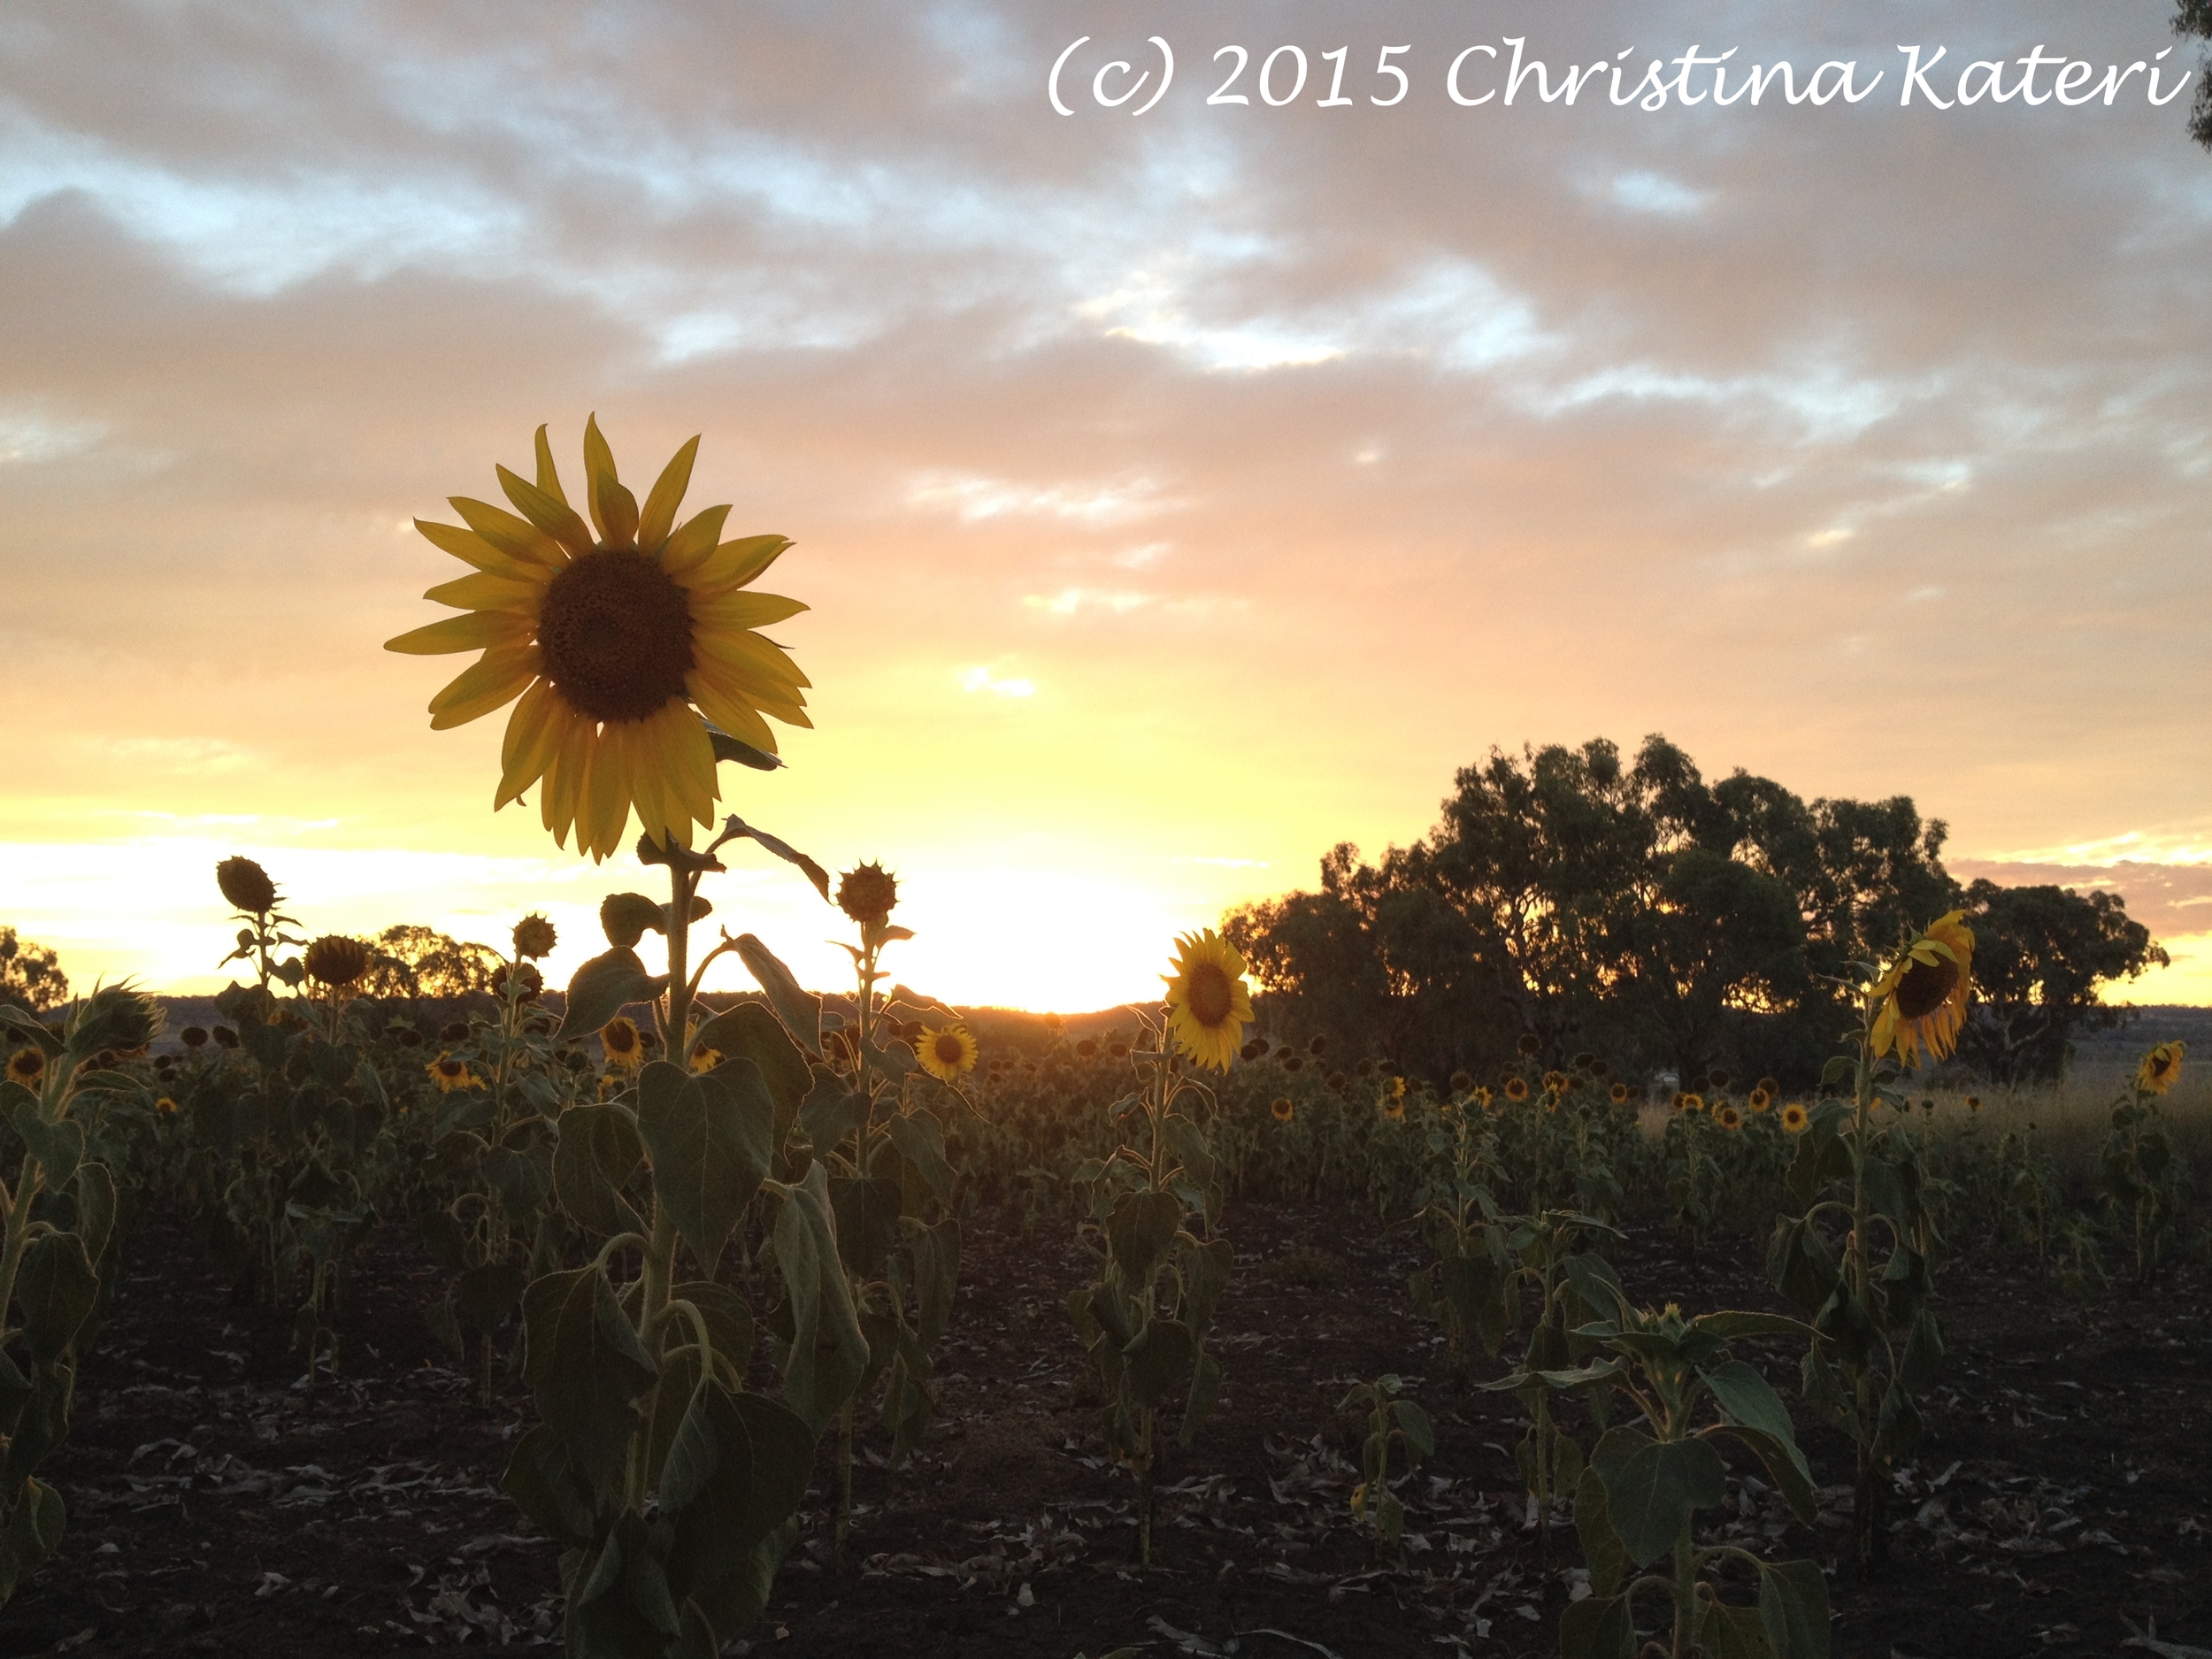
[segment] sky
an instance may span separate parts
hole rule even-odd
[[[556,980],[596,949],[599,898],[659,884],[626,854],[600,866],[552,844],[532,805],[492,812],[503,716],[433,733],[424,705],[461,663],[386,654],[383,640],[446,613],[419,595],[462,571],[411,527],[528,461],[542,422],[572,483],[591,412],[634,485],[701,434],[690,503],[733,503],[727,532],[795,538],[765,586],[811,607],[775,630],[814,684],[778,774],[721,769],[726,805],[837,869],[879,857],[902,882],[895,976],[949,1001],[1080,1010],[1154,995],[1177,933],[1302,885],[1338,841],[1376,853],[1427,831],[1457,769],[1498,748],[1665,733],[1715,777],[1743,767],[1810,797],[1908,795],[1948,826],[1954,874],[2116,889],[2174,956],[2126,996],[2212,1003],[2212,160],[2183,129],[2197,56],[2161,2],[1820,4],[103,4],[14,0],[0,13],[0,651],[10,741],[0,797],[0,921],[59,950],[71,979],[212,989],[231,933],[211,866],[234,852],[262,860],[311,933],[416,922],[497,945],[528,909],[560,926]],[[841,984],[843,920],[785,865],[748,849],[704,887],[718,926],[757,933],[812,984]],[[1716,107],[1711,58],[1724,73],[1789,61],[1793,79]],[[2002,62],[1995,96],[1955,101],[1975,60]]]

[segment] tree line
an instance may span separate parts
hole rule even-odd
[[[1716,1068],[1809,1086],[1851,1018],[1842,986],[1849,963],[1882,958],[1915,929],[1949,910],[1965,909],[1976,931],[1977,1001],[1958,1063],[1996,1082],[2021,1082],[2058,1076],[2078,1033],[2123,1018],[2101,991],[2168,958],[2116,894],[1954,881],[1940,862],[1947,826],[1922,818],[1910,798],[1805,800],[1776,782],[1741,772],[1709,783],[1683,749],[1653,734],[1628,762],[1610,741],[1502,752],[1459,771],[1438,825],[1423,839],[1367,863],[1346,842],[1323,858],[1320,887],[1238,909],[1224,923],[1264,988],[1271,1021],[1440,1081],[1456,1070],[1484,1077],[1512,1059],[1527,1036],[1548,1065],[1594,1052],[1646,1075],[1701,1076]]]

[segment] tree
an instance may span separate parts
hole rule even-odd
[[[1976,931],[1974,971],[1977,995],[1957,1048],[1961,1059],[1993,1081],[2011,1084],[2058,1078],[2072,1051],[2072,1035],[2078,1030],[2108,1030],[2124,1018],[2124,1010],[2102,1004],[2099,987],[2170,961],[2142,924],[2129,918],[2119,895],[2105,892],[2079,893],[2051,885],[2007,887],[1979,879],[1965,893]]]
[[[15,927],[0,927],[0,1003],[11,1004],[39,1016],[67,1001],[69,994],[68,979],[59,968],[58,954],[54,950],[19,938]]]
[[[363,994],[381,997],[447,999],[490,989],[501,956],[488,946],[459,941],[424,926],[401,924],[386,928],[375,942],[376,959],[360,984]]]
[[[2201,73],[2189,116],[2189,134],[2201,146],[2212,150],[2212,53],[2201,64]],[[2212,0],[2182,0],[2172,20],[2173,32],[2178,36],[2212,42]]]

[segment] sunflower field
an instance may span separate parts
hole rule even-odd
[[[1989,1086],[1958,1066],[1987,951],[1965,909],[1930,914],[1843,965],[1827,1048],[1787,1080],[1573,1048],[1534,1025],[1494,1064],[1428,1076],[1390,1042],[1309,1028],[1225,929],[1163,941],[1160,1000],[1071,1019],[954,1008],[898,982],[898,878],[877,861],[832,871],[721,805],[726,779],[778,771],[776,724],[805,726],[807,677],[762,630],[804,608],[754,588],[792,543],[726,533],[727,506],[682,516],[695,438],[637,501],[589,421],[579,512],[539,428],[533,479],[498,468],[506,508],[464,496],[421,534],[471,570],[426,595],[455,612],[389,641],[400,654],[478,653],[429,703],[434,730],[510,710],[494,809],[536,795],[546,831],[599,862],[629,846],[664,892],[607,895],[598,949],[561,989],[544,982],[554,926],[525,913],[465,995],[402,996],[389,945],[303,926],[316,906],[242,856],[218,865],[237,979],[191,1025],[127,984],[51,1009],[0,1001],[0,1644],[8,1652],[389,1652],[428,1645],[555,1646],[582,1659],[704,1659],[721,1653],[1538,1653],[1583,1659],[1924,1652],[2124,1641],[2179,1655],[2212,1613],[2202,1372],[2209,1357],[2207,1099],[2179,1037],[2151,1041],[2110,1085]],[[740,849],[772,857],[837,918],[852,979],[806,988],[761,937],[722,924],[710,893]],[[704,989],[726,956],[754,988]]]

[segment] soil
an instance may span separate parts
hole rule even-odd
[[[1106,1461],[1061,1300],[1085,1267],[1064,1225],[986,1210],[972,1223],[958,1314],[940,1358],[940,1414],[922,1452],[895,1472],[865,1440],[847,1561],[831,1562],[823,1498],[833,1486],[828,1452],[767,1617],[726,1651],[784,1655],[1098,1655],[1124,1644],[1153,1655],[1370,1655],[1550,1653],[1578,1557],[1571,1530],[1540,1541],[1523,1525],[1513,1396],[1453,1390],[1440,1340],[1412,1315],[1404,1286],[1415,1240],[1335,1208],[1242,1203],[1223,1217],[1240,1265],[1216,1331],[1229,1384],[1194,1448],[1167,1454],[1153,1568],[1137,1567],[1133,1483]],[[153,1218],[128,1241],[124,1290],[84,1364],[72,1440],[46,1466],[70,1512],[61,1552],[0,1616],[0,1652],[336,1659],[434,1646],[559,1644],[555,1556],[495,1489],[511,1443],[534,1417],[525,1390],[503,1373],[490,1409],[426,1326],[441,1277],[396,1230],[363,1254],[339,1314],[342,1378],[304,1386],[286,1310],[241,1304],[176,1225]],[[1923,1442],[1903,1475],[1890,1565],[1869,1582],[1848,1568],[1848,1453],[1833,1436],[1807,1434],[1825,1507],[1809,1528],[1740,1485],[1732,1531],[1829,1568],[1838,1655],[1906,1659],[2115,1653],[2133,1635],[2212,1646],[2212,1284],[2192,1264],[2148,1295],[2070,1306],[1992,1253],[1955,1259],[1939,1283],[1949,1351]],[[1394,1371],[1437,1422],[1438,1455],[1402,1492],[1410,1515],[1405,1553],[1379,1557],[1350,1514],[1358,1430],[1336,1410],[1348,1386]],[[1770,1306],[1752,1241],[1709,1247],[1694,1272],[1667,1237],[1636,1232],[1615,1256],[1632,1294],[1691,1307]],[[1784,1383],[1789,1356],[1755,1355]]]

